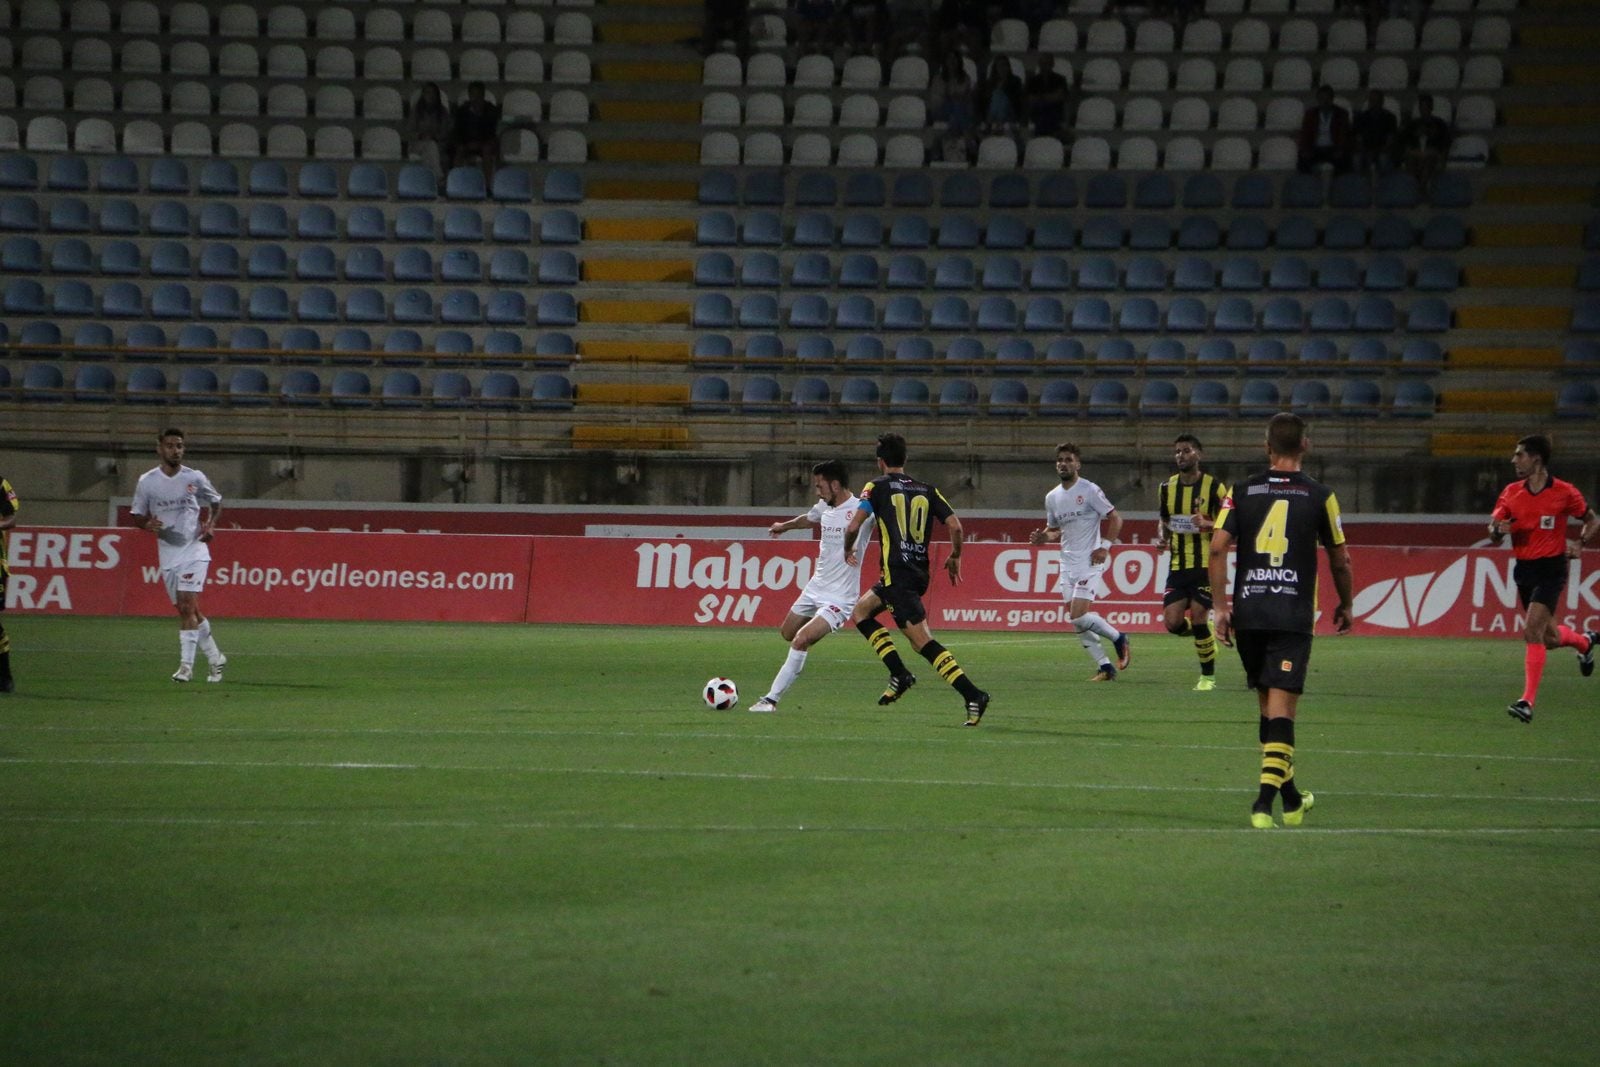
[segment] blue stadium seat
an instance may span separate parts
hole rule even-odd
[[[579,317],[577,301],[569,291],[551,291],[540,294],[535,307],[534,320],[537,325],[569,327],[577,325]],[[727,305],[728,317],[727,326],[732,326],[731,301]],[[722,296],[724,301],[728,300],[724,294],[704,294]]]
[[[744,221],[740,236],[740,243],[748,247],[776,247],[781,245],[783,231],[781,219],[778,213],[770,211],[759,211],[748,214]]]
[[[1594,376],[1600,373],[1600,341],[1585,339],[1570,339],[1564,347],[1562,359],[1562,369],[1564,373]]]
[[[157,157],[151,161],[148,172],[146,190],[151,193],[188,195],[192,188],[187,166],[182,160],[169,157]]]
[[[939,201],[941,206],[947,208],[975,208],[982,205],[982,189],[977,177],[965,171],[959,171],[947,175],[941,183]]]
[[[291,316],[289,299],[286,291],[281,287],[274,285],[259,285],[251,290],[248,305],[248,317],[255,321],[287,321]],[[233,299],[233,314],[226,314],[222,311],[227,305],[226,292],[232,290],[232,286],[207,286],[202,294],[202,316],[210,318],[237,318],[237,294]],[[208,305],[208,298],[214,298],[221,302]]]
[[[540,241],[545,244],[576,244],[582,240],[582,224],[577,215],[566,209],[556,209],[545,212],[540,221]]]
[[[357,288],[347,292],[345,298],[345,321],[359,323],[379,323],[387,321],[387,307],[382,293],[373,288]]]
[[[988,206],[993,209],[1016,209],[1030,206],[1032,198],[1027,177],[1019,173],[1003,173],[995,176],[991,182],[987,200]]]
[[[283,280],[289,276],[288,254],[284,246],[273,243],[257,245],[251,248],[245,270],[248,277],[260,280]],[[235,277],[238,272],[237,250],[231,245],[208,245],[202,252],[200,271],[201,277]],[[333,280],[336,274],[333,253],[327,246],[313,245],[304,247],[300,254],[302,270],[296,275],[303,280],[317,280],[318,268],[323,272],[320,280]]]
[[[1180,222],[1175,241],[1175,248],[1186,251],[1208,251],[1218,248],[1222,242],[1222,230],[1218,220],[1210,216],[1189,216]]]
[[[1077,414],[1080,404],[1079,389],[1075,382],[1064,379],[1052,379],[1044,383],[1040,393],[1037,412],[1042,416],[1060,416]]]
[[[403,370],[390,370],[385,374],[380,387],[379,399],[384,406],[402,408],[420,407],[422,403],[421,383],[416,374]]]
[[[310,161],[301,164],[298,174],[297,191],[301,198],[311,199],[332,198],[339,196],[338,180],[333,166],[327,162],[317,161]]]
[[[578,285],[579,276],[578,257],[564,248],[547,248],[539,253],[539,267],[537,276],[540,285],[556,285],[569,286]]]
[[[971,416],[977,414],[978,396],[977,387],[968,379],[948,379],[939,387],[937,412],[941,415],[956,416]]]
[[[384,242],[388,237],[386,220],[381,208],[369,205],[360,205],[351,209],[346,218],[345,236],[350,241]]]
[[[860,411],[878,409],[881,405],[878,384],[870,378],[850,378],[845,381],[841,390],[839,403],[842,408]]]
[[[1087,297],[1079,300],[1074,304],[1071,315],[1071,327],[1074,332],[1108,332],[1112,326],[1112,316],[1109,302],[1103,298],[1095,297]]]
[[[1174,208],[1177,202],[1177,189],[1171,176],[1163,173],[1144,175],[1136,182],[1133,200],[1134,208],[1165,211]]]
[[[482,264],[477,252],[466,248],[454,248],[445,250],[440,259],[440,280],[446,283],[477,283],[483,280]],[[547,284],[575,285],[577,270],[576,258],[569,253],[561,250],[550,250],[549,254],[552,258],[567,257],[562,262],[571,261],[571,281],[552,281]]]
[[[1330,185],[1328,195],[1328,207],[1336,209],[1367,209],[1373,206],[1373,190],[1366,173],[1352,172],[1334,175]]]
[[[1012,332],[1018,328],[1018,310],[1014,301],[1007,297],[991,295],[981,298],[977,310],[975,324],[978,331],[989,331]],[[951,299],[947,297],[939,299]]]
[[[354,246],[346,254],[343,270],[345,281],[357,282],[366,281],[381,282],[386,280],[386,265],[382,254],[377,248],[370,246]]]
[[[463,408],[470,401],[472,389],[470,380],[463,372],[447,370],[435,374],[431,382],[430,399],[433,406],[443,408]]]
[[[137,366],[130,370],[124,386],[124,394],[127,400],[134,403],[164,403],[167,398],[167,383],[164,371],[155,366]]]
[[[738,202],[736,177],[730,172],[723,170],[705,170],[698,181],[697,202],[705,206],[733,206]]]
[[[487,407],[510,409],[520,406],[521,398],[520,385],[516,377],[507,372],[495,371],[484,375],[479,384],[477,397],[480,404]]]
[[[1120,287],[1116,264],[1109,256],[1089,256],[1078,261],[1077,288],[1084,291],[1113,291]]]
[[[1085,206],[1094,209],[1120,209],[1126,207],[1128,202],[1128,189],[1126,179],[1120,174],[1104,172],[1091,175],[1088,181],[1084,198]]]
[[[1312,173],[1295,173],[1287,176],[1282,185],[1280,193],[1280,206],[1285,209],[1316,209],[1324,206],[1324,191],[1320,174]]]
[[[840,266],[839,286],[843,288],[877,288],[879,284],[879,261],[874,255],[866,253],[851,253],[844,256]],[[827,258],[820,253],[804,253],[796,259],[791,285],[825,286],[829,284],[828,276],[830,269]]]
[[[271,357],[265,353],[270,347],[268,336],[263,328],[252,326],[242,326],[233,328],[228,339],[228,361],[238,363],[259,363],[268,362]]]
[[[437,357],[434,362],[436,366],[463,364],[475,352],[475,345],[472,338],[467,332],[460,330],[443,330],[434,335],[433,350]]]
[[[1023,316],[1023,330],[1029,332],[1060,332],[1065,329],[1066,319],[1064,307],[1057,297],[1045,295],[1037,295],[1027,299]],[[979,328],[983,328],[981,308]]]
[[[422,365],[425,361],[422,355],[426,350],[419,333],[411,329],[395,329],[388,332],[383,341],[381,361],[386,364],[395,365]]]
[[[1400,381],[1393,397],[1390,410],[1394,416],[1408,418],[1431,418],[1437,410],[1437,398],[1432,386],[1425,382],[1413,379]]]
[[[932,288],[940,290],[969,290],[977,286],[975,262],[968,256],[957,254],[950,254],[941,257],[935,264],[932,282]],[[908,278],[915,276],[908,273]]]
[[[1400,358],[1400,372],[1409,375],[1429,375],[1441,372],[1445,365],[1444,355],[1439,345],[1434,341],[1418,338],[1406,340],[1403,346]]]
[[[737,232],[733,217],[730,213],[722,211],[714,211],[703,214],[697,222],[696,235],[696,244],[707,247],[730,246],[737,243]]]
[[[831,318],[831,311],[825,297],[817,294],[803,294],[794,300],[789,310],[789,327],[793,329],[827,329]]]
[[[901,294],[890,297],[884,306],[883,328],[887,330],[920,330],[924,326],[926,312],[920,300],[912,295]],[[836,324],[840,329],[872,329],[871,319],[846,321],[846,306],[853,301],[863,301],[868,308],[870,303],[865,297],[847,296],[841,302]]]
[[[891,414],[908,415],[926,415],[931,413],[931,396],[927,384],[919,379],[907,379],[901,378],[894,381],[891,387],[888,406]]]
[[[1267,378],[1250,378],[1245,382],[1240,395],[1239,406],[1239,415],[1253,417],[1268,417],[1281,411],[1281,396],[1277,383]]]
[[[986,221],[983,238],[984,247],[992,251],[1011,251],[1024,249],[1027,245],[1027,226],[1019,217],[1007,215],[992,216]],[[945,235],[941,228],[941,243]]]
[[[1123,285],[1126,290],[1139,292],[1150,291],[1160,291],[1166,289],[1166,276],[1164,264],[1159,258],[1152,256],[1135,256],[1129,260],[1125,269]]]
[[[54,191],[77,192],[90,190],[90,178],[87,162],[80,157],[68,155],[54,157],[49,161],[45,183],[45,188]],[[7,186],[4,172],[5,164],[0,162],[0,188],[32,188],[32,185],[22,186]]]
[[[214,159],[203,162],[198,181],[198,190],[201,195],[238,196],[240,192],[240,185],[238,173],[233,163],[227,160]]]
[[[397,176],[396,185],[396,195],[403,200],[434,200],[437,196],[437,182],[434,172],[422,164],[409,163],[402,166]]]
[[[31,347],[22,353],[33,358],[59,359],[63,355],[58,346],[62,343],[62,332],[60,326],[54,322],[38,321],[23,325],[19,335],[19,343]],[[30,346],[41,346],[34,349]]]
[[[1307,371],[1325,373],[1336,369],[1335,365],[1338,359],[1338,351],[1333,341],[1326,338],[1310,338],[1300,345],[1297,356],[1297,362],[1300,368]]]
[[[527,253],[520,249],[510,248],[500,248],[494,250],[490,257],[489,268],[489,281],[499,284],[528,285],[531,279],[531,269]]]
[[[1172,232],[1170,224],[1163,218],[1155,216],[1138,216],[1133,219],[1128,235],[1128,248],[1138,251],[1163,251],[1172,245]]]
[[[562,332],[544,332],[536,340],[534,346],[534,355],[537,363],[544,364],[566,366],[571,364],[577,357],[577,347],[575,341],[569,334]],[[731,341],[725,346],[727,354],[731,356]]]
[[[1167,380],[1150,380],[1145,382],[1141,390],[1138,402],[1138,410],[1141,417],[1152,418],[1176,418],[1180,412],[1180,395],[1176,384]]]
[[[998,379],[991,385],[988,401],[988,412],[991,416],[1002,417],[1023,417],[1029,413],[1030,397],[1027,387],[1024,383],[1010,379]]]
[[[1255,328],[1255,317],[1254,306],[1248,298],[1236,297],[1225,297],[1217,303],[1213,316],[1213,328],[1220,332],[1252,332]]]
[[[173,201],[160,201],[151,206],[146,229],[151,234],[161,236],[188,236],[191,231],[190,216],[186,205]],[[232,205],[215,205],[220,209]]]
[[[93,228],[93,217],[86,201],[76,197],[57,199],[50,206],[47,227],[52,233],[89,233]]]
[[[53,363],[36,363],[27,365],[23,372],[21,397],[26,401],[41,402],[58,402],[67,398],[67,388],[61,367]]]
[[[847,341],[843,357],[846,364],[881,364],[885,357],[884,345],[878,337],[869,335],[855,335]]]
[[[845,248],[873,248],[884,244],[884,233],[882,223],[876,215],[864,214],[853,214],[846,217],[839,235],[839,244]],[[927,243],[927,236],[924,230],[922,243],[914,247],[925,247]]]
[[[202,405],[213,405],[220,402],[220,388],[216,372],[208,367],[191,366],[183,368],[179,376],[177,387],[177,398],[180,403]]]
[[[1052,255],[1035,255],[1029,269],[1028,288],[1034,291],[1050,291],[1063,292],[1071,288],[1070,270],[1066,261],[1063,257]]]
[[[880,207],[885,204],[887,197],[886,187],[881,176],[874,172],[867,171],[850,174],[847,178],[844,188],[844,207]]]
[[[1354,314],[1348,302],[1338,296],[1326,296],[1318,299],[1311,307],[1309,318],[1309,328],[1314,332],[1341,332],[1351,330],[1354,320]]]
[[[740,270],[739,284],[748,287],[778,288],[781,284],[781,262],[775,253],[760,251],[753,251],[745,254]]]
[[[132,160],[124,156],[111,156],[101,160],[97,171],[96,184],[97,190],[103,193],[134,193],[140,191],[140,179],[138,167]]]
[[[1352,342],[1347,355],[1347,368],[1349,372],[1359,374],[1376,372],[1381,373],[1390,365],[1393,359],[1386,345],[1380,338],[1360,338]]]
[[[736,276],[735,265],[731,255],[723,252],[706,252],[696,257],[693,275],[694,284],[698,286],[731,287],[736,284]],[[566,282],[565,284],[575,284],[575,282]]]
[[[1261,328],[1266,331],[1281,332],[1298,332],[1305,327],[1305,312],[1298,299],[1286,296],[1280,296],[1269,299],[1262,307]]]
[[[302,206],[295,220],[295,233],[301,240],[332,241],[337,239],[337,220],[330,206],[323,204],[308,204]],[[287,217],[282,207],[277,205],[254,205],[251,210],[249,232],[254,237],[287,237]],[[384,240],[384,217],[376,207],[357,207],[347,216],[347,232],[353,240]],[[371,213],[370,220],[376,224],[375,232],[368,234],[357,219],[368,219],[367,212]]]
[[[1055,216],[1038,219],[1034,232],[1033,247],[1039,251],[1063,251],[1073,248],[1074,232],[1071,219]]]
[[[1210,259],[1200,256],[1189,255],[1180,258],[1174,266],[1171,283],[1172,290],[1181,291],[1208,291],[1217,286],[1217,271]]]
[[[487,198],[488,192],[482,170],[477,167],[458,166],[451,169],[445,176],[445,195],[447,199],[460,200],[480,201]],[[302,168],[302,185],[305,171]]]
[[[1274,190],[1271,178],[1264,173],[1241,173],[1235,180],[1231,197],[1231,206],[1237,210],[1266,209],[1274,206]]]
[[[142,290],[136,284],[129,282],[114,282],[103,287],[101,291],[101,313],[103,317],[122,318],[140,318],[144,316],[145,310]]]
[[[1379,251],[1404,251],[1410,249],[1415,241],[1415,232],[1409,220],[1397,214],[1382,214],[1374,222],[1369,247]]]
[[[931,180],[925,171],[914,171],[896,175],[891,188],[890,203],[897,207],[924,208],[932,205],[934,193]]]
[[[1465,247],[1467,240],[1467,229],[1463,219],[1455,215],[1439,215],[1429,219],[1423,228],[1420,240],[1420,248],[1430,251],[1457,251]]]
[[[1362,281],[1360,268],[1354,258],[1346,256],[1329,256],[1323,258],[1318,264],[1316,272],[1316,288],[1327,291],[1346,291],[1360,288]],[[1389,259],[1394,257],[1374,257]]]
[[[939,221],[937,246],[944,250],[967,250],[977,248],[983,236],[977,223],[972,217],[965,215],[945,215]],[[891,228],[890,247],[926,247],[928,243],[928,224],[922,216],[901,216],[895,220]]]
[[[741,390],[740,410],[749,414],[768,413],[780,410],[782,398],[781,388],[776,379],[762,375],[746,377]]]
[[[972,324],[971,309],[964,298],[953,295],[944,295],[935,299],[932,305],[930,316],[930,327],[937,330],[969,330]]]
[[[443,237],[445,241],[460,242],[481,242],[484,238],[483,218],[475,208],[457,206],[449,209],[445,215],[443,225]]]
[[[831,338],[823,335],[807,335],[797,339],[795,346],[795,360],[802,363],[833,362],[836,356],[834,344]]]
[[[1258,291],[1265,285],[1277,289],[1304,289],[1309,283],[1309,270],[1300,257],[1282,256],[1273,258],[1264,281],[1261,260],[1254,256],[1230,255],[1222,260],[1218,285],[1221,289],[1231,291]]]
[[[691,313],[691,325],[696,328],[709,329],[730,329],[735,325],[734,307],[731,299],[726,293],[705,293],[697,296],[693,303]],[[541,308],[544,301],[542,296],[540,302]]]
[[[219,341],[216,331],[208,325],[190,323],[180,328],[176,340],[176,346],[179,350],[177,359],[187,361],[211,362],[217,358],[213,351],[219,347]]]
[[[1354,310],[1353,329],[1360,331],[1377,331],[1392,332],[1397,326],[1397,314],[1393,302],[1386,298],[1367,294],[1358,299]]]
[[[105,275],[128,276],[141,274],[143,270],[138,246],[129,241],[115,240],[106,243],[102,246],[100,256],[100,272]]]
[[[1039,365],[1038,354],[1034,344],[1025,338],[1015,337],[1008,337],[1001,340],[996,347],[994,358],[996,369],[1011,373],[1032,373]],[[959,338],[957,342],[966,342],[971,346],[975,346],[975,357],[981,360],[982,352],[981,343],[972,338]],[[963,351],[971,353],[973,348],[968,348]]]
[[[830,216],[819,212],[804,212],[796,217],[792,243],[795,247],[830,247],[834,242],[834,226]],[[776,245],[781,243],[781,228],[777,221],[777,217],[774,213],[771,217],[772,237],[763,243]]]
[[[1378,178],[1374,199],[1376,206],[1383,209],[1409,209],[1417,207],[1421,200],[1418,184],[1414,176],[1404,171],[1394,171],[1383,175]]]
[[[314,406],[320,403],[322,391],[320,378],[315,372],[304,369],[292,369],[286,371],[280,381],[279,396],[285,404],[296,405]]]
[[[1124,332],[1156,332],[1160,327],[1160,312],[1154,300],[1148,297],[1134,297],[1124,300],[1118,312],[1117,328]]]
[[[1043,354],[1044,370],[1054,374],[1082,374],[1087,368],[1088,362],[1082,342],[1074,338],[1058,338],[1047,345]]]
[[[375,163],[364,162],[353,164],[346,177],[346,196],[352,199],[375,199],[386,200],[389,195],[389,183],[387,173],[383,167]]]
[[[1432,292],[1446,292],[1453,291],[1460,285],[1460,266],[1453,258],[1434,256],[1423,260],[1418,267],[1415,286],[1419,291]],[[1586,288],[1580,269],[1579,289]],[[1600,288],[1600,277],[1597,277],[1595,287]],[[1369,288],[1379,288],[1375,286],[1369,284]]]
[[[178,283],[163,283],[155,287],[151,294],[150,307],[151,316],[159,318],[186,319],[194,315],[189,287]],[[237,291],[231,286],[208,286],[202,291],[201,317],[238,317]],[[233,294],[232,315],[208,315],[208,306],[205,299],[205,293],[214,288],[220,288]]]
[[[1101,341],[1094,351],[1089,369],[1093,374],[1114,376],[1133,375],[1138,369],[1137,354],[1132,343],[1124,338],[1108,338]]]
[[[1196,368],[1199,372],[1212,374],[1237,372],[1240,368],[1240,362],[1234,342],[1227,338],[1214,338],[1203,340],[1196,350]]]
[[[1430,199],[1432,206],[1440,208],[1460,209],[1470,207],[1473,201],[1473,193],[1470,176],[1463,172],[1446,170],[1435,176]]]
[[[397,250],[392,261],[393,280],[401,282],[432,282],[434,277],[434,266],[431,253],[426,248],[416,247],[404,247]]]
[[[769,333],[753,334],[746,340],[743,358],[746,363],[781,360],[784,356],[783,341],[775,334]]]
[[[443,323],[455,325],[476,325],[483,321],[483,308],[477,293],[471,290],[455,289],[446,292],[442,295],[439,306],[439,320]]]
[[[801,174],[797,182],[795,193],[795,205],[802,207],[832,207],[837,203],[838,197],[837,183],[833,176],[825,173],[812,172]]]
[[[1182,191],[1182,206],[1188,210],[1209,210],[1223,207],[1226,201],[1225,192],[1221,179],[1215,174],[1210,172],[1201,172],[1188,175],[1185,179]]]
[[[117,356],[109,351],[115,344],[113,332],[108,324],[97,322],[81,323],[75,329],[72,342],[79,350],[73,354],[73,358],[117,359]],[[0,333],[0,344],[6,339],[3,333]]]
[[[780,314],[777,298],[774,294],[764,293],[756,293],[745,296],[738,305],[738,328],[764,330],[775,329],[779,326]]]
[[[1129,395],[1127,387],[1123,382],[1116,380],[1102,380],[1094,383],[1090,391],[1086,413],[1092,417],[1126,417],[1129,411]]]
[[[251,197],[284,198],[290,196],[290,185],[286,167],[280,162],[272,160],[260,160],[252,164],[247,176],[246,187]]]
[[[19,236],[8,238],[0,245],[0,270],[16,273],[39,274],[44,271],[44,259],[42,249],[36,238]],[[86,250],[87,246],[80,241],[76,244]],[[58,246],[67,242],[59,242]]]
[[[1273,243],[1278,249],[1286,251],[1304,251],[1317,247],[1318,239],[1316,223],[1307,216],[1292,215],[1281,218],[1273,236]],[[1361,247],[1364,243],[1364,228],[1359,221],[1346,216],[1329,220],[1329,230],[1333,232],[1337,226],[1343,228],[1347,240],[1354,237],[1355,244],[1329,241],[1327,247]],[[1359,231],[1359,237],[1352,232]]]
[[[1320,380],[1310,379],[1295,382],[1290,392],[1289,407],[1293,413],[1308,417],[1318,417],[1332,414],[1334,409],[1331,391],[1328,385]]]
[[[547,171],[542,190],[542,199],[547,203],[581,203],[585,197],[585,190],[581,175],[574,171],[557,168]]]
[[[1124,230],[1120,219],[1112,215],[1091,215],[1084,224],[1079,236],[1079,244],[1081,248],[1093,251],[1114,251],[1120,249],[1123,243]]]
[[[38,187],[38,171],[36,161],[30,156],[17,153],[9,153],[0,157],[0,188],[31,191]]]
[[[1207,418],[1227,418],[1232,412],[1232,402],[1227,384],[1214,380],[1195,382],[1190,392],[1188,400],[1188,412],[1192,417]]]
[[[1451,324],[1451,314],[1449,306],[1443,299],[1436,297],[1425,297],[1412,304],[1407,317],[1407,330],[1411,332],[1442,332],[1448,330]]]
[[[208,202],[201,206],[196,229],[201,237],[236,238],[242,233],[242,226],[238,210],[232,203]]]
[[[831,398],[828,384],[822,378],[806,377],[796,380],[791,396],[791,404],[797,411],[825,411],[831,407]]]
[[[1064,209],[1077,208],[1079,201],[1076,179],[1072,174],[1062,171],[1047,173],[1039,185],[1036,201],[1038,207],[1049,209]]]
[[[1569,381],[1562,384],[1558,392],[1555,404],[1555,414],[1561,418],[1577,418],[1594,419],[1600,412],[1600,392],[1592,381]]]
[[[1231,251],[1258,251],[1266,249],[1271,241],[1270,231],[1264,219],[1258,216],[1248,215],[1236,215],[1229,222],[1225,246]]]
[[[343,365],[360,364],[370,364],[374,358],[371,354],[374,348],[372,340],[366,330],[356,327],[343,327],[334,332],[330,346],[332,362]]]
[[[980,288],[990,291],[1015,291],[1023,288],[1023,269],[1019,260],[1013,256],[996,254],[987,257],[984,261]]]
[[[1376,382],[1364,379],[1346,381],[1341,391],[1338,408],[1340,414],[1346,417],[1365,418],[1375,417],[1379,414],[1381,403],[1381,392]]]
[[[532,241],[532,223],[528,212],[521,208],[513,207],[502,207],[496,211],[491,224],[490,239],[498,243],[525,244]]]
[[[335,373],[330,386],[330,400],[334,407],[355,407],[370,406],[373,401],[371,383],[366,373],[358,370],[346,369]]]

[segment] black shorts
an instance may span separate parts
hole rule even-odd
[[[1245,673],[1247,687],[1258,690],[1279,689],[1298,694],[1302,693],[1312,645],[1312,635],[1308,633],[1281,631],[1256,630],[1235,632],[1234,639]]]
[[[1213,601],[1208,568],[1187,568],[1169,572],[1163,599],[1164,607],[1184,599],[1197,604],[1208,610],[1212,607]]]
[[[902,629],[926,620],[926,612],[921,595],[928,589],[926,580],[919,583],[904,581],[887,584],[880,582],[872,586],[872,592],[888,607],[897,626]]]
[[[1556,611],[1566,583],[1569,569],[1568,561],[1564,555],[1531,560],[1519,560],[1514,564],[1513,579],[1517,587],[1521,604],[1525,609],[1536,603],[1546,606],[1552,613]]]

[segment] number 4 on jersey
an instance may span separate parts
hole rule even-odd
[[[1281,499],[1273,503],[1264,519],[1255,539],[1254,548],[1257,553],[1269,557],[1269,566],[1278,567],[1282,565],[1289,546],[1287,531],[1289,508],[1289,500]]]

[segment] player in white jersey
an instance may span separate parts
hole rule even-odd
[[[1130,639],[1107,622],[1099,613],[1091,610],[1102,583],[1102,575],[1109,562],[1109,547],[1118,540],[1123,520],[1099,485],[1080,477],[1081,453],[1075,444],[1063,443],[1056,449],[1056,468],[1061,484],[1046,495],[1046,527],[1031,532],[1030,541],[1037,546],[1058,538],[1061,552],[1060,576],[1057,587],[1068,606],[1070,618],[1084,648],[1098,667],[1090,681],[1111,681],[1131,663]],[[1119,661],[1114,667],[1100,638],[1110,640]]]
[[[183,465],[185,439],[181,429],[164,429],[158,437],[159,465],[142,475],[135,490],[131,509],[136,526],[157,536],[160,573],[180,618],[180,665],[172,680],[185,683],[192,679],[196,649],[204,653],[209,665],[207,682],[220,683],[227,660],[212,637],[210,621],[201,614],[199,602],[211,558],[209,547],[221,509],[221,495],[202,472]]]
[[[843,462],[831,460],[816,464],[812,470],[812,486],[819,500],[806,514],[769,526],[769,534],[775,537],[792,530],[821,527],[816,569],[780,627],[780,633],[790,644],[790,650],[766,695],[750,707],[751,712],[772,712],[803,669],[810,647],[849,621],[854,605],[860,594],[860,560],[871,537],[871,525],[863,526],[855,544],[857,562],[853,565],[846,560],[845,535],[859,500],[846,486],[848,479]]]

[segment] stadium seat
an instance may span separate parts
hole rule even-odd
[[[1042,416],[1072,416],[1078,413],[1080,405],[1080,397],[1077,383],[1064,379],[1053,379],[1046,382],[1041,390],[1038,403],[1038,413]]]
[[[1409,418],[1430,418],[1435,414],[1438,404],[1436,394],[1430,384],[1416,380],[1402,380],[1397,386],[1391,404],[1390,412],[1396,417]]]

